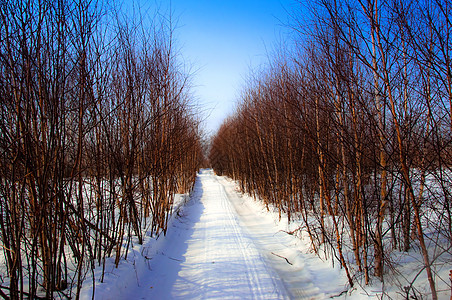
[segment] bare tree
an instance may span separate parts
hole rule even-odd
[[[166,224],[172,209],[172,200],[176,192],[188,193],[203,159],[198,123],[191,108],[187,75],[179,62],[173,42],[171,21],[156,18],[148,29],[146,23],[122,22],[120,13],[106,10],[100,3],[89,1],[50,2],[38,1],[10,1],[0,4],[0,70],[1,105],[0,162],[0,231],[8,278],[0,289],[3,297],[18,298],[43,296],[51,298],[57,295],[78,298],[86,273],[95,268],[95,262],[105,267],[106,256],[116,255],[117,261],[126,256],[133,235],[143,242],[148,217],[152,214],[152,235],[167,231]]]

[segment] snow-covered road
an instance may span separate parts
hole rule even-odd
[[[305,257],[297,248],[296,243],[298,239],[279,229],[271,215],[265,212],[258,213],[259,207],[252,201],[240,196],[234,183],[222,177],[218,177],[210,170],[203,170],[198,176],[191,198],[172,218],[167,235],[142,246],[135,246],[134,258],[128,258],[129,263],[121,265],[119,269],[112,269],[104,284],[96,285],[96,299],[324,299],[327,295],[322,293],[331,282],[337,280],[337,273],[331,270],[331,265],[325,265],[325,272],[316,267],[316,274],[309,272],[309,256]],[[325,286],[319,286],[318,282],[324,282]]]
[[[214,175],[212,171],[206,170],[199,174],[191,201],[184,208],[183,213],[173,225],[180,228],[172,228],[164,243],[150,263],[151,269],[149,284],[153,287],[148,289],[148,297],[154,299],[278,299],[302,298],[311,299],[321,296],[309,280],[309,274],[303,274],[302,262],[298,261],[293,249],[284,245],[287,234],[276,230],[272,220],[256,215],[252,211],[234,190],[234,185],[223,178]]]
[[[192,199],[184,211],[184,215],[173,225],[185,227],[185,234],[180,230],[172,230],[181,236],[167,236],[167,244],[160,249],[160,256],[152,258],[151,267],[155,270],[152,277],[155,281],[149,294],[149,298],[162,299],[178,298],[185,299],[279,299],[289,298],[279,277],[273,269],[268,266],[251,239],[241,227],[224,187],[210,171],[204,171],[199,177]]]

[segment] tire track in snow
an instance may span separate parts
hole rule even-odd
[[[278,230],[275,226],[270,216],[264,218],[253,211],[234,189],[235,185],[220,176],[217,180],[223,187],[231,206],[240,220],[239,224],[246,233],[250,236],[259,252],[264,256],[266,262],[279,276],[289,293],[291,298],[298,299],[323,299],[327,297],[311,281],[312,274],[305,268],[303,254],[297,250],[293,243],[294,237],[288,235]]]
[[[241,230],[237,219],[229,201],[226,193],[223,186],[220,184],[221,196],[221,203],[224,210],[227,214],[230,227],[234,233],[233,236],[236,241],[237,245],[240,245],[240,251],[245,261],[246,273],[249,284],[250,290],[254,292],[253,298],[264,298],[265,294],[262,292],[266,290],[262,285],[259,279],[259,275],[256,271],[258,267],[255,260],[250,259],[250,257],[256,257],[256,253],[253,252],[254,245],[251,240],[244,240],[244,234]],[[257,256],[260,262],[263,261],[261,257]],[[219,185],[220,183],[216,180]],[[277,283],[272,283],[275,285]]]
[[[186,242],[186,251],[171,292],[171,298],[176,299],[289,299],[284,287],[277,274],[267,267],[263,258],[257,250],[253,242],[240,227],[234,210],[223,187],[211,172],[204,171],[197,179],[201,181],[202,195],[200,202],[204,209],[198,222],[193,226],[194,230],[191,236]]]

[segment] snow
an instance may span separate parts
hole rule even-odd
[[[173,226],[173,236],[168,238],[164,246],[160,251],[158,256],[154,256],[149,277],[153,279],[153,287],[148,296],[153,299],[243,299],[247,298],[268,299],[282,299],[287,298],[284,288],[275,273],[267,267],[252,241],[242,230],[227,198],[224,189],[210,173],[200,174],[200,180],[195,188],[195,195],[181,218]],[[170,270],[166,269],[169,264],[173,266]]]
[[[175,210],[169,223],[167,235],[155,238],[147,237],[143,245],[138,245],[136,240],[126,259],[121,261],[117,269],[114,265],[114,258],[108,258],[106,265],[106,273],[103,283],[99,282],[101,267],[94,270],[95,286],[94,299],[328,299],[381,299],[382,284],[375,280],[371,286],[350,288],[344,270],[330,258],[323,260],[313,253],[307,239],[303,239],[303,232],[298,236],[291,234],[301,223],[296,221],[290,223],[283,217],[280,221],[278,212],[270,207],[270,211],[260,202],[238,192],[237,184],[227,178],[217,176],[210,170],[203,170],[199,173],[194,189],[188,202],[182,202]],[[92,274],[87,274],[81,294],[81,299],[91,299],[93,295],[92,284]],[[394,298],[401,298],[400,289],[385,286],[384,290]],[[405,257],[400,261],[409,259]]]

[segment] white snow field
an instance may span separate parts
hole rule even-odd
[[[323,262],[315,255],[301,251],[300,240],[278,227],[278,222],[261,204],[239,194],[236,186],[233,182],[213,174],[212,170],[201,170],[189,201],[176,210],[170,222],[167,235],[157,238],[148,238],[144,245],[134,244],[126,260],[122,261],[118,268],[114,268],[113,259],[107,261],[104,282],[96,281],[94,299],[323,299],[337,296],[346,289],[347,281],[343,271],[337,267],[333,268],[330,262]],[[91,299],[93,295],[91,278],[89,274],[85,281],[81,297],[85,299]],[[355,290],[351,297],[344,292],[340,297],[362,299],[370,296]],[[100,268],[93,273],[99,274]]]

